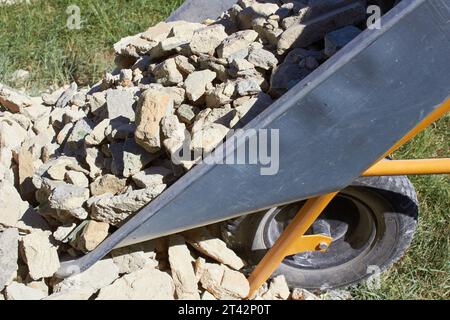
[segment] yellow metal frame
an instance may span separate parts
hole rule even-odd
[[[327,247],[331,244],[332,238],[322,235],[304,235],[323,211],[339,192],[336,192],[308,199],[292,221],[277,240],[273,246],[266,254],[250,275],[249,279],[250,287],[249,298],[253,295],[263,283],[264,284],[287,256],[306,251],[320,251],[325,252]],[[363,173],[362,176],[408,175],[443,174],[450,174],[450,158],[442,159],[406,160],[385,160],[385,158],[434,122],[444,116],[450,109],[450,98],[437,108],[390,149],[386,153],[381,159]]]

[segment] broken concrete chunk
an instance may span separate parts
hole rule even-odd
[[[30,277],[35,280],[46,277],[50,277],[59,269],[60,265],[56,247],[50,242],[51,231],[36,231],[22,238],[22,244],[24,259],[28,266]]]
[[[144,269],[128,274],[119,279],[112,284],[101,289],[96,300],[173,300],[175,288],[172,278],[168,274],[153,268],[144,268]]]
[[[212,25],[195,31],[193,35],[192,39],[190,43],[190,48],[193,53],[198,54],[206,54],[213,55],[217,47],[221,44],[224,39],[228,37],[228,36],[223,25]]]
[[[199,300],[200,298],[198,291],[198,287],[197,283],[198,281],[194,272],[193,263],[192,265],[193,259],[187,246],[184,239],[180,236],[176,235],[170,238],[168,253],[171,272],[175,287],[176,294],[178,299]]]
[[[357,36],[362,32],[359,28],[352,26],[347,26],[329,33],[325,37],[325,47],[324,52],[327,56],[331,56],[346,45]]]
[[[10,228],[0,232],[0,291],[2,291],[7,284],[12,280],[15,274],[18,269],[18,239],[19,235],[18,230],[14,228]]]
[[[195,102],[201,98],[205,93],[208,85],[211,85],[212,81],[216,78],[216,73],[212,71],[208,70],[204,70],[202,71],[198,71],[194,72],[188,76],[184,84],[184,87],[186,90],[187,97],[192,101]]]
[[[240,270],[244,265],[243,260],[236,255],[231,249],[227,248],[226,244],[221,240],[217,238],[212,237],[210,233],[204,228],[201,228],[185,232],[186,239],[195,249],[209,257],[219,262],[227,265],[232,268],[236,270]]]
[[[136,123],[137,127],[135,135],[136,142],[149,152],[154,153],[159,151],[161,146],[159,131],[159,126],[161,119],[167,114],[171,114],[173,107],[173,99],[169,96],[153,89],[149,89],[143,93],[140,99],[137,111]]]

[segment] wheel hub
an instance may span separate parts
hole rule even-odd
[[[324,234],[332,236],[333,240],[326,253],[318,252],[305,252],[288,257],[282,262],[303,269],[322,269],[344,264],[364,254],[370,249],[371,245],[375,238],[376,232],[375,218],[369,207],[359,200],[347,194],[341,193],[330,204],[307,232],[305,234]],[[264,236],[264,240],[268,248],[272,246],[290,222],[295,216],[304,202],[290,205],[274,210],[271,217],[266,222]]]

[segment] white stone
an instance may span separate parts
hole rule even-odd
[[[176,235],[170,238],[168,253],[172,277],[175,285],[176,294],[178,299],[189,300],[199,300],[200,298],[198,291],[198,281],[195,274],[193,266],[193,259],[184,239],[180,236]]]
[[[208,54],[213,55],[216,49],[228,35],[225,31],[225,28],[221,25],[213,25],[195,31],[193,35],[192,39],[190,43],[190,48],[194,54]]]
[[[197,71],[190,74],[185,81],[184,86],[186,90],[186,95],[191,101],[195,102],[201,98],[205,93],[209,84],[210,86],[212,82],[216,77],[216,73],[212,71],[208,70],[201,71]]]
[[[102,288],[98,295],[97,300],[173,300],[175,288],[172,278],[168,274],[153,268],[146,268],[126,275],[119,279],[109,286]]]
[[[27,202],[23,201],[20,195],[14,186],[6,181],[2,181],[0,184],[0,225],[8,227],[14,227],[17,223],[22,217],[29,208],[29,204]]]
[[[7,300],[40,300],[46,297],[47,295],[43,292],[41,290],[32,288],[25,285],[21,283],[15,282],[14,282],[8,286],[5,291]]]
[[[56,247],[50,242],[50,238],[51,232],[47,231],[36,231],[22,238],[22,244],[24,257],[28,266],[30,277],[35,280],[46,277],[50,277],[59,269],[60,265]]]
[[[245,265],[243,260],[236,255],[231,249],[227,248],[226,243],[220,239],[212,237],[210,233],[205,228],[197,229],[185,232],[186,238],[187,240],[195,249],[209,257],[219,262],[227,265],[235,270],[239,270]]]
[[[54,293],[58,293],[75,290],[84,289],[90,289],[94,292],[103,287],[107,286],[119,277],[118,267],[113,263],[112,259],[105,259],[97,262],[91,267],[85,271],[81,273],[65,279],[58,283],[54,285]]]
[[[11,281],[14,275],[18,268],[18,238],[19,234],[17,229],[10,228],[0,232],[0,291]]]

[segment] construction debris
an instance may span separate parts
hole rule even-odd
[[[246,263],[222,241],[203,228],[172,237],[167,245],[155,250],[153,245],[143,244],[115,250],[108,257],[82,273],[61,281],[51,278],[59,266],[58,253],[74,255],[93,250],[115,229],[158,196],[194,165],[197,158],[176,162],[176,155],[183,146],[194,153],[212,151],[231,130],[245,124],[309,74],[360,32],[359,24],[365,17],[365,8],[361,1],[327,1],[323,5],[301,1],[265,1],[241,0],[218,19],[199,24],[182,21],[160,23],[137,35],[122,39],[115,45],[117,69],[91,88],[80,88],[74,83],[38,97],[31,97],[0,84],[0,222],[0,290],[6,286],[6,299],[41,299],[47,296],[45,292],[18,282],[11,282],[18,267],[16,244],[21,241],[21,261],[27,264],[30,278],[36,280],[45,278],[51,286],[48,299],[195,299],[244,299],[249,294],[249,284],[242,270]],[[272,299],[307,299],[311,297],[307,291],[297,289],[291,294],[283,276],[273,279],[259,298]],[[46,221],[38,227],[30,222],[33,215]],[[17,228],[24,234],[20,241]]]

